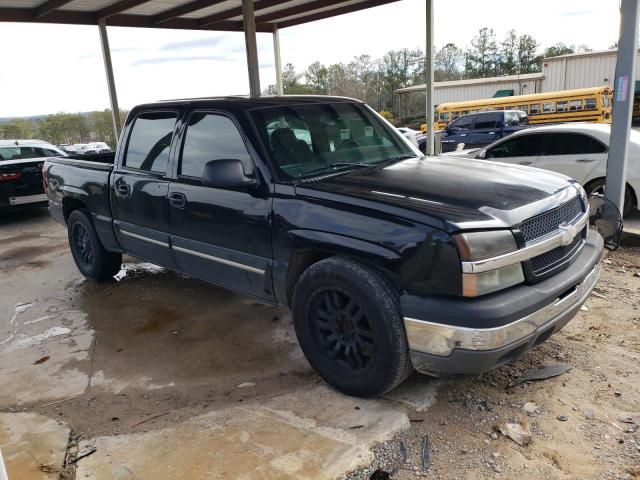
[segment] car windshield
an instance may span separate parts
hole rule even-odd
[[[387,161],[421,155],[415,150],[411,148],[403,138],[391,129],[364,105],[353,103],[335,103],[331,104],[311,104],[270,107],[253,110],[252,115],[258,130],[270,152],[272,161],[281,178],[291,180],[301,179],[376,165]]]

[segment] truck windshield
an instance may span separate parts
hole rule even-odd
[[[386,161],[421,155],[407,144],[399,134],[395,132],[362,104],[350,103],[334,103],[332,104],[310,104],[269,107],[253,110],[252,115],[258,130],[270,152],[272,162],[281,178],[290,180],[301,179],[375,165]]]

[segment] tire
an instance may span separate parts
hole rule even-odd
[[[369,267],[345,258],[333,257],[317,262],[304,272],[295,286],[292,302],[294,326],[299,343],[309,363],[330,386],[348,395],[360,397],[378,397],[391,390],[402,382],[413,371],[398,295],[381,274]]]
[[[67,222],[69,243],[72,255],[77,267],[84,276],[94,281],[99,282],[110,280],[120,270],[122,262],[122,254],[110,252],[106,251],[98,238],[87,209],[80,209],[72,212],[69,217]]]
[[[604,178],[600,178],[593,181],[588,184],[585,189],[587,196],[590,197],[594,194],[598,194],[603,195],[604,193],[606,180]],[[633,194],[628,186],[626,186],[624,199],[623,216],[625,216],[633,210],[634,204]]]

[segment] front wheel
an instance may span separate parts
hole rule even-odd
[[[72,255],[77,266],[81,273],[86,277],[97,282],[105,281],[110,279],[120,270],[122,262],[122,254],[106,251],[98,238],[92,222],[86,209],[72,211],[67,221],[69,242]]]
[[[352,260],[334,257],[316,263],[303,273],[294,290],[292,305],[294,324],[298,340],[305,355],[311,365],[329,385],[346,394],[361,397],[377,397],[391,390],[405,379],[412,371],[406,334],[397,294],[382,275],[373,269]]]

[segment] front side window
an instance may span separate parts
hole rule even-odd
[[[474,117],[470,115],[461,117],[452,123],[450,126],[452,130],[469,130],[473,127],[473,123]]]
[[[531,135],[520,135],[516,137],[512,137],[490,149],[488,149],[485,158],[503,158],[516,157],[533,156],[537,154],[541,141],[543,140],[542,135],[536,134]]]
[[[181,157],[179,171],[180,175],[201,178],[206,164],[211,161],[226,159],[239,159],[247,166],[251,161],[249,154],[242,138],[237,128],[231,119],[222,115],[203,112],[195,112],[190,116]]]
[[[356,168],[360,168],[398,158],[418,155],[395,130],[391,128],[364,105],[353,103],[336,103],[332,104],[307,104],[275,106],[256,109],[251,112],[256,127],[269,151],[272,162],[279,175],[286,179],[292,180],[306,178]]]
[[[123,165],[130,168],[159,173],[166,173],[170,148],[177,116],[175,112],[155,112],[142,114],[135,119],[129,139]]]
[[[576,155],[598,153],[602,153],[606,151],[606,147],[600,142],[591,136],[574,133],[553,133],[545,150],[544,155]]]

